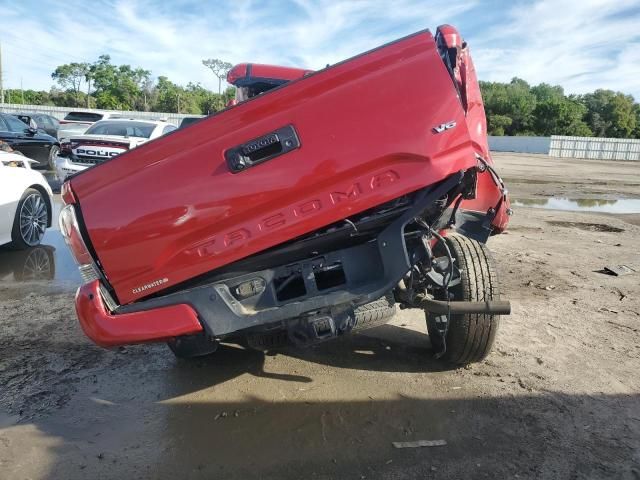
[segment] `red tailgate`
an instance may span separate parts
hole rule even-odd
[[[451,173],[475,165],[474,149],[451,78],[438,54],[431,33],[421,32],[291,83],[128,152],[71,179],[93,247],[121,303],[127,303],[301,235],[440,180]],[[239,173],[231,174],[224,151],[292,124],[299,138],[301,147]],[[435,126],[455,122],[456,127],[436,133]]]

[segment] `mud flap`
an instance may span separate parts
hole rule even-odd
[[[489,212],[486,214],[462,209],[455,213],[455,226],[458,233],[482,243],[486,243],[492,232],[492,228],[491,224],[495,215],[495,211],[492,216]]]

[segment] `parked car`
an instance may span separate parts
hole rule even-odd
[[[194,123],[200,120],[205,117],[184,117],[181,121],[179,127],[181,129]]]
[[[42,130],[47,134],[55,138],[57,138],[59,123],[58,119],[50,115],[38,113],[27,113],[22,112],[12,114],[29,126]]]
[[[42,174],[32,169],[30,165],[32,161],[22,155],[0,151],[0,245],[9,244],[15,248],[21,249],[35,246],[40,243],[47,227],[51,227],[52,215],[52,191],[46,180]]]
[[[57,139],[41,131],[30,127],[13,115],[0,113],[0,140],[6,142],[15,150],[19,151],[29,158],[37,162],[34,166],[43,167],[47,167],[51,166],[59,150],[59,143]]]
[[[61,140],[69,138],[74,135],[83,134],[90,126],[99,121],[115,117],[119,118],[121,116],[112,112],[90,111],[71,111],[65,115],[64,119],[59,121],[60,125],[57,138]]]
[[[68,176],[110,159],[124,152],[177,129],[175,126],[164,121],[125,119],[116,120],[104,120],[94,123],[83,135],[75,135],[61,144],[61,150],[55,161],[55,168],[58,178],[62,180]]]
[[[76,297],[76,310],[83,330],[97,345],[108,346],[164,340],[179,358],[214,353],[220,341],[245,337],[247,345],[269,349],[286,342],[306,346],[389,321],[397,306],[423,310],[435,355],[457,366],[482,360],[492,347],[501,314],[510,313],[510,303],[500,300],[497,273],[485,245],[490,236],[504,231],[508,223],[509,198],[489,153],[483,104],[470,52],[455,27],[439,26],[434,36],[425,30],[256,95],[186,128],[127,152],[69,179],[62,188],[61,230],[85,277]]]

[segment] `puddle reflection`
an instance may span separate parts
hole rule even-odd
[[[552,197],[541,199],[516,199],[511,202],[514,207],[528,207],[559,210],[570,211],[580,211],[625,214],[640,213],[640,199],[572,199],[561,197]]]
[[[24,250],[12,250],[6,247],[0,247],[0,282],[16,283],[38,281],[47,283],[53,286],[63,286],[73,290],[80,284],[81,278],[74,261],[59,231],[55,230],[48,230],[45,234],[41,245]]]

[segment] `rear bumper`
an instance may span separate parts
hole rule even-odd
[[[203,330],[196,313],[190,306],[183,304],[173,305],[140,312],[112,315],[106,308],[99,290],[99,280],[81,286],[76,293],[75,305],[80,324],[85,334],[94,342],[103,347],[111,347],[119,345],[161,341],[180,336],[199,333]]]
[[[353,326],[353,312],[355,307],[375,301],[393,289],[410,268],[423,254],[407,246],[404,227],[427,208],[433,208],[434,202],[458,186],[464,177],[463,171],[449,177],[439,184],[416,192],[411,205],[374,237],[361,243],[293,262],[285,250],[285,263],[265,269],[248,269],[249,273],[218,280],[138,302],[117,307],[106,321],[110,326],[118,321],[120,316],[128,316],[140,313],[146,318],[155,317],[164,309],[179,306],[193,308],[206,334],[213,337],[224,338],[238,332],[287,325],[330,319],[332,334],[347,333]],[[262,286],[254,293],[245,297],[239,296],[240,286],[254,283]],[[158,336],[168,337],[173,336],[158,331]],[[159,322],[154,320],[154,328],[161,329]],[[326,275],[327,271],[343,273],[336,275]],[[295,285],[292,290],[286,290],[286,285]],[[95,322],[85,318],[81,323]],[[87,313],[79,311],[81,317]],[[151,339],[152,333],[144,339]]]
[[[353,311],[355,307],[377,300],[395,287],[409,269],[425,255],[423,243],[414,235],[405,233],[405,227],[417,216],[429,211],[438,218],[433,228],[440,230],[439,222],[447,222],[438,213],[442,207],[434,208],[435,201],[452,192],[462,184],[465,175],[462,171],[449,177],[436,186],[427,187],[415,194],[411,205],[379,232],[376,237],[353,246],[320,254],[310,258],[266,269],[249,269],[250,273],[224,278],[164,295],[117,307],[110,313],[106,307],[101,295],[98,280],[79,288],[76,298],[76,308],[83,330],[96,343],[104,347],[127,344],[166,340],[175,337],[203,332],[212,337],[223,338],[240,331],[287,326],[307,333],[318,322],[324,327],[329,321],[332,335],[345,333],[353,327]],[[240,286],[257,282],[256,293],[245,297],[239,295]],[[336,272],[335,266],[344,273],[330,281],[322,274],[329,271],[329,266]],[[293,285],[295,281],[297,292],[285,298],[281,295],[286,285]],[[488,224],[491,219],[481,214],[477,219],[471,218],[470,223]]]
[[[76,173],[84,170],[88,168],[88,165],[81,165],[71,162],[68,157],[57,156],[54,161],[56,174],[59,180],[63,181],[69,176]]]

